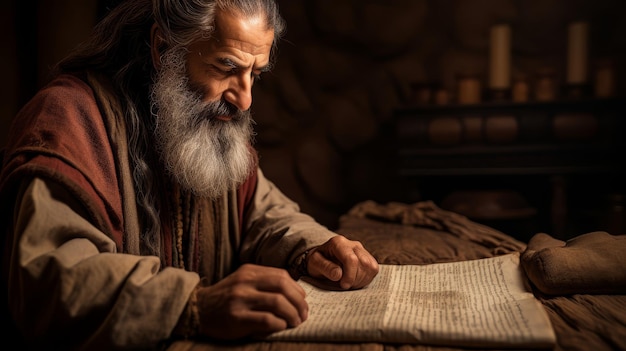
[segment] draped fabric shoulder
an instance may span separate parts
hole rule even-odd
[[[62,184],[79,200],[95,225],[114,240],[119,250],[123,250],[124,219],[118,179],[117,161],[113,153],[106,124],[103,119],[92,89],[85,81],[74,75],[61,75],[40,91],[16,116],[4,155],[3,166],[0,181],[1,208],[3,214],[11,213],[18,187],[21,182],[36,177],[40,177]],[[8,225],[10,218],[3,218],[2,224]]]
[[[60,75],[37,93],[16,115],[6,145],[1,154],[2,168],[0,175],[0,238],[3,267],[7,268],[13,241],[10,231],[14,220],[13,216],[19,191],[34,178],[41,178],[61,185],[68,190],[82,206],[90,221],[101,231],[113,239],[119,252],[123,249],[124,218],[121,199],[118,190],[118,178],[115,166],[116,161],[112,153],[106,126],[102,118],[92,90],[80,77],[72,75]],[[3,303],[1,309],[4,324],[14,336],[19,334],[13,322],[8,320],[9,313],[7,304]],[[7,272],[3,271],[1,295],[3,301],[8,301]]]
[[[109,79],[101,75],[89,72],[87,75],[87,80],[94,92],[99,107],[102,114],[104,124],[107,130],[112,154],[115,161],[115,168],[118,179],[118,194],[120,198],[122,209],[124,229],[123,242],[123,252],[134,254],[140,254],[140,239],[141,231],[138,213],[137,212],[136,199],[131,168],[128,153],[126,126],[124,114],[117,97],[114,93]]]

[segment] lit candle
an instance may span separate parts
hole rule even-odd
[[[496,25],[491,27],[490,36],[490,65],[489,88],[496,90],[505,90],[509,88],[510,84],[510,76],[511,46],[510,41],[511,33],[509,25],[501,24],[503,25]]]
[[[567,67],[567,83],[573,85],[578,85],[586,83],[587,79],[587,67],[588,45],[588,24],[583,21],[570,23],[568,30],[568,44]]]

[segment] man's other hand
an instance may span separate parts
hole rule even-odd
[[[300,325],[308,316],[308,305],[305,299],[305,292],[284,269],[249,264],[245,264],[233,273],[214,285],[198,288],[197,299],[200,325],[199,330],[200,334],[216,339],[229,340],[245,338],[261,338],[275,332]]]

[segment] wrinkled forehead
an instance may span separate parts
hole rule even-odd
[[[254,57],[260,66],[269,62],[271,50],[274,39],[274,33],[273,29],[269,28],[264,15],[258,15],[247,17],[232,12],[218,11],[216,18],[216,27],[211,39],[196,42],[190,46],[191,51],[197,51],[203,56],[215,54],[216,55],[224,54],[235,55],[241,59]]]

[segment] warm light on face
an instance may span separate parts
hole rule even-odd
[[[248,110],[252,102],[252,86],[255,80],[263,73],[269,70],[270,54],[274,37],[274,31],[268,28],[262,17],[241,18],[231,13],[222,12],[217,15],[215,35],[209,40],[195,42],[189,48],[190,53],[187,57],[187,68],[191,87],[202,93],[204,101],[214,101],[223,100],[243,111]]]

